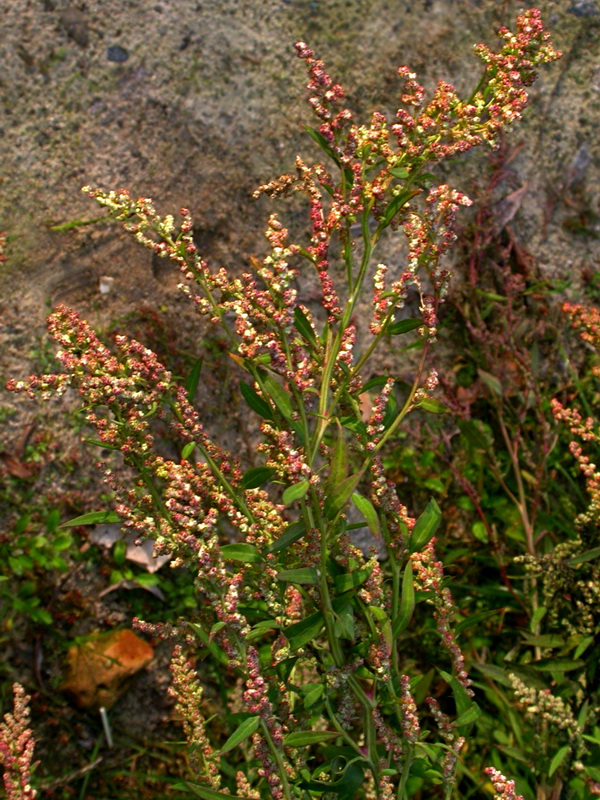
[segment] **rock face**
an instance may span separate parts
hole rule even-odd
[[[69,695],[78,707],[90,710],[97,710],[102,707],[109,709],[127,688],[128,679],[150,663],[153,657],[153,648],[130,630],[119,630],[107,633],[95,634],[82,643],[73,645],[68,652],[67,659],[68,671],[67,676],[60,689]]]

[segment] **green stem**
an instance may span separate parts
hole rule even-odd
[[[281,755],[281,751],[275,746],[269,730],[264,720],[261,719],[262,732],[271,752],[277,766],[278,773],[286,800],[292,800],[292,795]]]

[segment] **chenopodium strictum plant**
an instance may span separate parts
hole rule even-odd
[[[431,187],[430,165],[484,142],[494,144],[503,129],[521,115],[537,65],[558,59],[536,9],[519,16],[517,34],[501,28],[502,48],[496,53],[480,44],[475,51],[485,64],[484,75],[468,100],[460,100],[451,84],[440,82],[428,104],[414,73],[401,66],[401,106],[392,125],[377,111],[367,125],[358,125],[344,102],[344,91],[303,41],[295,46],[309,73],[309,102],[321,124],[310,131],[326,162],[310,165],[298,156],[294,170],[257,189],[272,198],[298,191],[308,198],[311,228],[306,244],[293,243],[276,214],[267,223],[268,254],[240,277],[210,267],[197,252],[190,213],[182,208],[179,227],[172,216],[159,217],[150,199],[135,199],[126,191],[85,190],[142,244],[179,264],[186,281],[180,287],[201,313],[226,331],[233,358],[246,374],[240,393],[261,419],[263,465],[243,472],[238,460],[211,440],[187,394],[148,348],[118,335],[113,353],[73,311],[61,306],[48,319],[65,372],[12,383],[12,388],[47,397],[76,386],[83,399],[86,419],[97,431],[103,447],[119,450],[138,478],[134,486],[122,482],[118,471],[104,470],[123,526],[195,571],[197,589],[206,601],[199,618],[168,627],[139,624],[140,629],[180,638],[172,661],[173,692],[188,737],[198,796],[290,799],[334,794],[342,798],[405,798],[426,783],[433,796],[451,797],[463,740],[478,713],[464,660],[453,627],[455,611],[434,546],[440,511],[433,500],[415,522],[384,475],[380,454],[413,408],[427,408],[437,375],[425,365],[451,274],[442,261],[454,238],[456,211],[472,201],[446,184]],[[413,329],[423,345],[412,385],[399,409],[392,375],[370,380],[369,361],[382,342]],[[418,688],[426,669],[413,668],[405,651],[417,601],[433,612],[420,626],[438,633],[442,700],[420,698]],[[193,664],[193,648],[197,645],[228,682],[228,740],[203,717],[200,680]],[[386,229],[405,233],[409,250],[406,265],[392,271],[374,258],[378,242]],[[352,504],[386,553],[383,559],[354,545],[347,511]],[[321,311],[315,314],[297,298],[305,269],[317,271]],[[179,462],[168,460],[156,452],[157,420],[182,444]],[[410,288],[420,293],[420,316],[416,321],[398,318]],[[355,314],[371,284],[370,318],[358,337]],[[513,784],[494,772],[498,796],[515,797]],[[375,390],[371,411],[363,418],[365,393]],[[330,262],[338,241],[341,269]],[[222,520],[235,535],[224,536]]]

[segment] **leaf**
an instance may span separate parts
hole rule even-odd
[[[440,673],[442,677],[451,687],[456,705],[457,714],[459,718],[469,710],[475,704],[466,690],[456,677],[440,669]]]
[[[358,572],[353,572],[337,575],[334,579],[334,584],[337,591],[340,594],[362,585],[367,579],[371,570],[365,569]]]
[[[273,374],[267,372],[263,370],[259,370],[258,375],[266,393],[273,401],[275,405],[280,412],[286,419],[290,418],[292,411],[292,404],[290,396]]]
[[[415,598],[412,563],[409,561],[406,565],[404,572],[402,581],[401,598],[397,618],[393,621],[392,632],[393,638],[396,638],[400,632],[406,628],[409,624],[413,614],[415,606]]]
[[[109,510],[105,511],[97,511],[88,513],[77,517],[61,524],[59,528],[88,525],[120,523],[121,519],[115,511]]]
[[[530,629],[532,632],[537,628],[538,624],[542,620],[546,613],[547,609],[543,606],[539,606],[534,612],[531,619],[530,624]]]
[[[369,499],[356,492],[354,492],[351,497],[353,504],[364,517],[369,529],[373,535],[377,538],[381,537],[379,518],[377,513],[373,505]]]
[[[287,747],[298,747],[307,746],[330,740],[341,736],[337,731],[299,731],[291,733],[284,737],[283,745]]]
[[[418,402],[418,407],[421,408],[430,413],[438,414],[447,413],[449,409],[442,403],[434,399],[427,397]]]
[[[303,567],[301,568],[280,571],[277,575],[277,579],[283,582],[302,584],[315,585],[319,583],[319,574],[316,568],[312,567]]]
[[[422,189],[406,189],[405,191],[400,193],[391,200],[384,212],[381,227],[384,228],[388,226],[392,221],[397,212],[415,196],[421,193]]]
[[[474,663],[473,667],[484,674],[486,676],[498,683],[508,688],[512,688],[512,684],[510,680],[507,676],[505,670],[498,666],[493,664],[481,663]]]
[[[486,450],[493,446],[493,438],[489,429],[478,420],[462,420],[458,419],[457,424],[461,433],[470,444],[477,449]]]
[[[325,623],[323,613],[319,611],[283,630],[283,632],[289,643],[292,650],[297,650],[319,635]]]
[[[395,177],[399,179],[403,179],[408,178],[409,172],[406,168],[402,167],[393,167],[388,169],[388,172]]]
[[[469,616],[456,625],[455,632],[457,636],[463,631],[489,618],[505,611],[504,607],[475,614]]]
[[[580,668],[585,666],[585,661],[579,660],[575,660],[556,658],[558,659],[546,659],[536,662],[530,663],[528,666],[533,669],[546,672],[565,672]]]
[[[263,418],[269,420],[273,421],[273,414],[270,405],[248,384],[241,380],[239,383],[241,393],[249,406],[253,410]]]
[[[478,719],[481,715],[481,710],[477,704],[473,703],[470,708],[460,715],[452,724],[453,727],[460,728],[470,725]]]
[[[220,755],[223,755],[231,750],[254,733],[258,728],[260,724],[260,716],[253,716],[243,721],[235,732],[229,737],[220,751]]]
[[[306,494],[309,488],[310,484],[308,480],[304,479],[288,487],[283,493],[282,500],[286,506],[299,499],[303,498]]]
[[[362,473],[360,472],[350,476],[343,481],[329,494],[325,497],[324,509],[328,519],[333,519],[344,507],[359,483]]]
[[[576,556],[567,560],[567,565],[572,566],[589,561],[594,560],[600,556],[600,547],[597,547]]]
[[[308,126],[303,126],[305,130],[311,137],[328,156],[339,166],[341,162],[331,147],[327,139],[319,131]]]
[[[433,537],[441,521],[441,512],[436,501],[432,498],[429,502],[425,510],[418,518],[411,533],[409,540],[410,553],[421,551],[429,542]]]
[[[192,453],[196,446],[196,443],[192,441],[187,443],[183,448],[181,454],[181,460],[187,460]]]
[[[386,333],[393,335],[399,335],[410,331],[420,327],[424,324],[422,319],[411,318],[413,319],[406,319],[395,322],[389,325],[386,329]]]
[[[194,363],[189,375],[186,380],[184,386],[186,393],[188,403],[193,404],[195,397],[199,381],[204,358],[200,356]]]
[[[566,644],[564,638],[558,635],[554,634],[540,635],[538,636],[522,631],[521,634],[526,644],[534,647],[549,648],[557,648],[562,647]]]
[[[226,560],[233,560],[248,563],[256,563],[263,560],[262,555],[254,545],[243,543],[234,543],[221,546],[221,553]]]
[[[324,693],[324,686],[321,684],[312,684],[307,692],[303,695],[303,704],[305,709],[309,709],[311,707],[321,698]]]
[[[561,765],[567,756],[570,751],[570,745],[563,745],[556,753],[552,759],[548,772],[548,777],[552,777],[552,776],[557,770]]]
[[[494,394],[501,397],[503,393],[502,385],[499,379],[495,376],[483,370],[478,369],[478,374],[480,379],[487,387]]]
[[[317,341],[315,333],[311,325],[309,320],[303,310],[298,305],[294,309],[294,324],[297,330],[304,339],[311,344],[315,345]]]
[[[299,521],[289,526],[277,540],[267,547],[265,552],[268,554],[278,552],[284,550],[292,544],[304,536],[306,529],[303,521]]]
[[[262,466],[262,467],[249,468],[243,476],[241,482],[241,489],[252,489],[257,488],[269,481],[276,472],[275,468]]]
[[[174,790],[188,792],[204,799],[205,800],[247,800],[246,798],[242,798],[218,791],[214,789],[196,784],[186,781],[186,782],[177,784],[170,787]]]

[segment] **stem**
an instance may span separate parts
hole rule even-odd
[[[283,790],[286,800],[292,800],[292,796],[285,769],[281,755],[281,751],[275,746],[269,730],[264,720],[262,718],[261,723],[263,734],[275,761],[277,765],[279,777],[282,785]]]

